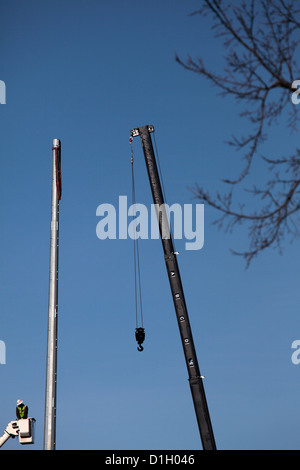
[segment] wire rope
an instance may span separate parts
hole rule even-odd
[[[143,328],[143,316],[142,293],[141,276],[139,246],[138,239],[135,229],[134,231],[133,237],[134,261],[134,272],[135,300],[136,322],[136,328],[140,327],[139,326],[139,318],[141,323],[141,327]],[[132,143],[131,139],[131,166],[132,188],[132,202],[134,210],[133,216],[136,217],[136,199],[135,188],[134,165],[134,161]]]

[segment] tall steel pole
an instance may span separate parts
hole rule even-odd
[[[59,201],[61,197],[61,143],[59,139],[54,139],[52,150],[52,191],[51,214],[50,247],[49,278],[48,315],[47,352],[46,377],[45,411],[44,432],[44,450],[55,450],[56,442],[56,399],[57,377],[57,325],[58,303],[58,259],[59,237]]]
[[[166,236],[170,231],[169,223],[163,212],[162,219],[158,219],[166,266],[167,270],[176,313],[181,339],[189,377],[189,382],[195,410],[203,448],[205,450],[216,450],[216,446],[204,389],[202,378],[199,367],[193,339],[180,274],[171,236]],[[131,137],[140,136],[151,188],[154,204],[159,208],[165,204],[156,162],[150,133],[155,131],[153,126],[145,126],[131,130]],[[166,231],[166,223],[169,227]]]

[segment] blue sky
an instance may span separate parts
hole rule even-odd
[[[146,339],[143,354],[136,351],[134,297],[133,240],[99,240],[96,235],[96,209],[102,202],[117,205],[120,194],[131,198],[129,129],[153,123],[168,203],[196,203],[188,187],[197,182],[213,191],[222,189],[221,178],[236,175],[241,167],[240,156],[223,142],[235,132],[247,132],[247,125],[239,117],[237,103],[219,97],[216,90],[197,76],[182,69],[174,60],[175,51],[183,57],[202,55],[210,67],[222,67],[222,46],[213,38],[209,21],[187,15],[199,7],[199,1],[89,0],[40,1],[0,0],[0,30],[1,78],[6,84],[6,105],[0,105],[1,139],[0,146],[1,164],[0,207],[1,217],[0,312],[0,340],[6,344],[6,364],[0,364],[0,426],[3,430],[14,417],[16,400],[22,397],[37,421],[35,449],[42,449],[43,441],[49,266],[52,140],[58,137],[62,143],[62,174],[63,190],[60,213],[57,421],[57,449],[201,449],[183,355],[160,240],[144,240],[140,243]],[[230,248],[241,249],[248,247],[247,230],[241,226],[231,234],[220,231],[212,224],[217,214],[205,206],[205,246],[199,251],[185,251],[184,240],[176,241],[184,290],[216,441],[218,449],[299,449],[299,367],[291,362],[291,343],[299,338],[299,277],[298,244],[286,241],[282,255],[271,249],[256,259],[246,272],[242,259],[230,255]],[[152,201],[140,143],[137,137],[134,141],[137,202],[149,205]],[[272,133],[265,149],[273,155],[294,148],[296,140],[281,123]],[[265,171],[257,164],[252,175],[253,181],[262,181]],[[11,438],[3,449],[27,449]]]

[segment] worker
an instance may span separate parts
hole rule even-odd
[[[17,400],[16,415],[18,420],[19,419],[26,419],[28,415],[28,406],[23,403],[23,400]]]

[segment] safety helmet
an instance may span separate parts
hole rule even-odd
[[[23,400],[17,400],[17,406],[19,406],[19,405],[23,404]]]

